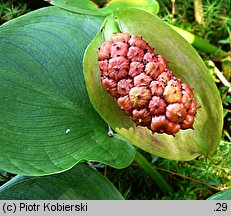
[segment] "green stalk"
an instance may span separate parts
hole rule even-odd
[[[118,21],[117,20],[114,16],[114,14],[110,16],[105,20],[103,31],[104,40],[109,40],[113,35],[114,34],[120,32],[121,32]]]
[[[159,188],[163,193],[169,193],[173,191],[173,189],[171,187],[164,179],[154,167],[147,161],[145,157],[136,150],[136,153],[134,161],[150,176]]]
[[[176,31],[191,44],[198,50],[207,54],[226,54],[226,52],[222,50],[200,38],[191,33],[180,28],[172,25],[169,26],[171,27]]]
[[[194,11],[195,21],[202,25],[204,25],[204,16],[203,5],[202,0],[194,0]]]

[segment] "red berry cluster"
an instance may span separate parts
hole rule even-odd
[[[136,125],[145,126],[153,132],[164,133],[175,135],[181,129],[193,128],[194,117],[199,106],[195,103],[193,96],[193,90],[185,83],[181,83],[181,80],[173,76],[172,71],[168,69],[168,63],[162,56],[154,52],[154,49],[147,44],[142,38],[136,35],[131,35],[127,33],[116,33],[111,39],[104,42],[99,49],[98,55],[99,65],[101,73],[101,82],[107,91],[117,102],[120,107],[124,110],[126,114],[130,116]]]

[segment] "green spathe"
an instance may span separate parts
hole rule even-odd
[[[218,145],[220,140],[223,122],[222,117],[222,105],[218,91],[212,77],[198,54],[187,41],[186,41],[177,33],[157,17],[141,10],[135,9],[129,9],[118,12],[107,18],[98,34],[88,48],[85,55],[84,64],[85,78],[90,99],[94,107],[107,123],[117,132],[126,139],[143,150],[164,158],[179,160],[191,160],[200,155],[209,155],[213,153]],[[115,29],[111,30],[108,26],[115,26],[115,24],[120,28],[116,31],[126,32],[142,36],[144,40],[148,42],[150,46],[154,47],[156,52],[164,56],[169,62],[169,69],[173,70],[175,76],[182,79],[182,81],[188,84],[194,89],[195,99],[196,103],[201,106],[196,116],[194,124],[195,130],[188,130],[180,131],[175,137],[163,134],[157,134],[153,135],[149,130],[139,126],[137,128],[129,117],[125,115],[115,102],[102,86],[100,82],[100,73],[98,64],[96,51],[101,44]]]

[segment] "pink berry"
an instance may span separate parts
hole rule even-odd
[[[119,81],[117,85],[117,90],[119,95],[123,96],[128,95],[130,90],[133,86],[133,81],[130,79],[123,79]]]
[[[140,74],[135,77],[134,78],[134,86],[149,86],[149,85],[152,80],[151,78],[144,73],[142,73]]]
[[[138,47],[143,50],[145,50],[147,45],[147,43],[140,37],[136,35],[132,35],[128,42],[130,46]]]
[[[110,56],[111,49],[112,43],[111,41],[104,41],[99,50],[98,56],[98,60],[104,60],[109,58]]]
[[[117,95],[117,85],[116,81],[112,80],[113,79],[103,78],[105,79],[101,79],[101,81],[103,85],[107,91],[112,97],[116,97]]]
[[[155,62],[150,62],[146,64],[145,69],[145,73],[153,79],[156,79],[160,74],[164,72],[164,68],[162,64]]]
[[[127,57],[133,62],[138,62],[136,61],[140,62],[139,61],[141,62],[143,58],[144,54],[144,52],[141,48],[137,47],[130,47],[128,50]]]
[[[126,56],[128,51],[128,44],[123,42],[118,42],[114,43],[111,47],[111,56],[112,58],[120,56]]]
[[[128,73],[131,78],[134,78],[135,77],[144,71],[144,64],[141,62],[131,62],[129,70],[129,73]]]
[[[119,97],[117,100],[117,102],[121,109],[123,109],[127,115],[131,116],[133,108],[132,105],[131,101],[128,95],[122,97]]]
[[[167,105],[163,99],[159,97],[155,96],[153,97],[152,98],[152,99],[149,104],[148,107],[152,115],[161,115],[165,114],[166,110],[166,107]]]
[[[116,33],[118,34],[114,34],[111,39],[111,40],[113,43],[118,42],[122,42],[127,43],[129,40],[131,36],[130,34],[126,33]]]

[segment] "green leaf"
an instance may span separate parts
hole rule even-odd
[[[223,63],[227,66],[231,67],[231,61],[224,61]]]
[[[83,74],[82,62],[84,51],[95,35],[102,22],[102,18],[71,13],[55,7],[48,7],[28,14],[3,25],[0,30],[0,78],[0,117],[0,169],[13,173],[25,175],[44,175],[65,171],[79,162],[89,160],[101,162],[117,168],[127,167],[132,161],[135,155],[134,147],[117,135],[108,137],[108,126],[97,113],[92,106],[87,95]]]
[[[86,51],[84,62],[84,69],[87,88],[90,99],[94,107],[103,118],[113,129],[126,139],[138,147],[146,151],[158,156],[169,159],[182,160],[190,160],[195,158],[200,155],[208,155],[213,153],[216,149],[219,143],[221,135],[223,122],[222,113],[222,105],[218,91],[212,77],[198,54],[187,41],[186,41],[175,31],[157,17],[146,12],[136,9],[127,9],[126,11],[118,12],[108,18],[95,38]],[[120,109],[116,103],[103,87],[100,82],[100,73],[97,58],[97,49],[108,35],[116,30],[111,28],[117,24],[121,32],[128,32],[131,34],[136,34],[141,36],[154,48],[156,52],[164,56],[169,62],[169,68],[173,71],[175,75],[194,88],[195,100],[201,107],[198,111],[194,125],[195,130],[184,130],[179,132],[175,137],[164,134],[152,134],[150,130],[140,126],[136,127],[132,120]]]
[[[223,44],[229,44],[230,42],[230,38],[228,36],[228,38],[221,40],[218,41],[218,43]]]
[[[227,189],[217,193],[209,197],[208,200],[231,200],[231,188],[229,189]]]
[[[224,101],[231,104],[231,98],[230,97],[226,97],[225,96]]]
[[[151,13],[157,14],[159,10],[159,5],[157,1],[155,0],[141,0],[137,1],[131,0],[118,0],[102,1],[104,2],[100,4],[96,4],[94,1],[88,0],[52,0],[46,0],[50,3],[54,5],[65,9],[73,12],[86,14],[102,16],[105,16],[110,14],[114,11],[119,9],[130,8],[141,8],[150,12]]]
[[[0,199],[3,200],[103,200],[113,200],[124,199],[120,193],[108,179],[95,170],[83,164],[79,164],[70,170],[64,173],[47,176],[39,177],[28,177],[19,175],[15,177],[0,187]]]

